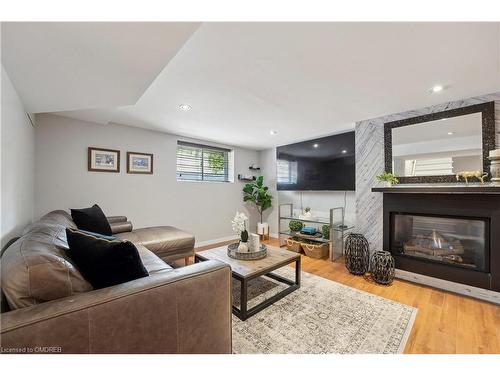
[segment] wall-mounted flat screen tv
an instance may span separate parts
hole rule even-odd
[[[277,147],[277,190],[287,190],[296,191],[307,190],[311,191],[318,190],[326,191],[330,190],[351,191],[355,190],[355,138],[354,131],[335,135],[293,144]]]

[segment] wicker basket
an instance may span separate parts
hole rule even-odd
[[[329,250],[329,245],[328,243],[318,244],[312,244],[302,243],[301,245],[306,255],[312,258],[320,259],[325,257],[328,256]]]
[[[302,249],[301,242],[293,240],[294,239],[287,239],[286,242],[287,249],[293,251],[297,253],[302,253]]]

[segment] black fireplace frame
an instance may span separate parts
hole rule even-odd
[[[385,193],[383,199],[383,247],[393,254],[396,262],[396,268],[402,270],[468,285],[500,292],[500,196],[493,194],[429,194]],[[409,214],[474,219],[489,219],[489,226],[487,242],[489,245],[489,269],[485,271],[465,268],[451,264],[436,262],[432,260],[399,254],[391,248],[391,213]]]

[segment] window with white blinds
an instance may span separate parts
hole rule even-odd
[[[196,181],[219,182],[230,182],[229,173],[230,166],[229,163],[231,150],[217,147],[180,141],[177,141],[177,166],[176,168],[178,181]]]

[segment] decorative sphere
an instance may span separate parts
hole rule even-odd
[[[238,247],[238,251],[241,252],[248,252],[248,247],[247,243],[241,242],[240,243]]]

